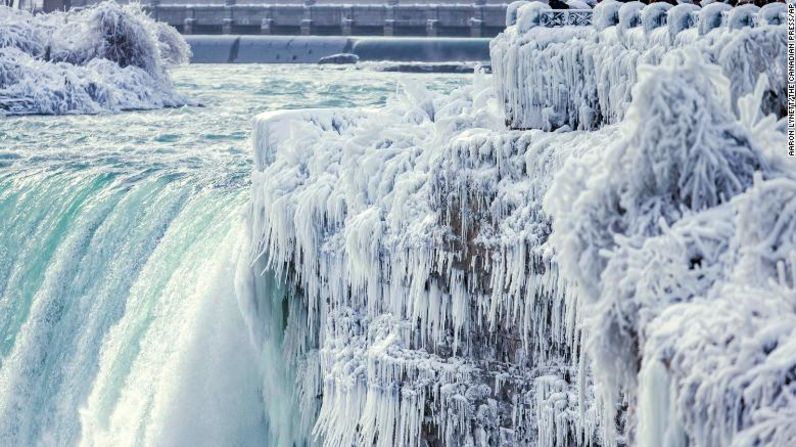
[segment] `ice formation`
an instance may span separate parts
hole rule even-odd
[[[767,86],[763,77],[752,94],[740,101],[741,115],[736,116],[729,102],[731,84],[716,65],[707,65],[696,52],[667,55],[660,67],[640,69],[633,100],[622,126],[627,126],[623,141],[569,164],[556,179],[544,207],[554,217],[552,240],[563,275],[577,285],[587,342],[586,349],[605,410],[614,410],[613,403],[623,400],[632,423],[627,434],[640,445],[790,445],[796,433],[789,425],[770,421],[792,413],[794,387],[789,383],[796,361],[786,331],[774,329],[794,317],[794,246],[792,189],[796,178],[795,165],[774,153],[785,145],[773,115],[760,120]],[[615,411],[606,411],[605,428],[616,418]]]
[[[183,38],[172,28],[164,24],[155,22],[144,14],[137,5],[120,6],[114,2],[106,2],[87,9],[43,15],[33,15],[28,12],[0,6],[0,115],[94,113],[135,109],[148,109],[183,105],[188,101],[175,91],[167,72],[169,66],[188,62],[190,50]]]
[[[784,50],[784,27],[764,24],[729,32],[720,13],[720,26],[701,33],[700,13],[711,20],[723,9],[608,3],[594,9],[593,23],[552,29],[543,26],[552,14],[546,5],[520,3],[507,22],[515,24],[493,43],[493,78],[478,75],[473,85],[445,98],[409,84],[383,108],[367,110],[303,110],[260,115],[255,121],[250,263],[241,272],[241,298],[255,342],[278,368],[263,386],[280,397],[271,428],[278,445],[304,442],[347,447],[351,445],[712,446],[792,445],[796,440],[792,419],[796,413],[796,269],[796,163],[784,155],[783,89],[779,56]],[[298,401],[288,412],[283,404]]]
[[[771,4],[763,15],[744,7],[732,8],[723,4],[714,4],[702,9],[688,3],[671,7],[666,4],[654,4],[646,7],[640,2],[621,3],[609,0],[600,3],[590,14],[593,26],[562,26],[551,32],[548,26],[540,26],[545,16],[553,13],[545,4],[537,3],[519,6],[516,26],[511,26],[491,43],[492,66],[497,80],[497,96],[506,109],[505,119],[509,127],[520,129],[531,128],[554,129],[564,126],[586,130],[621,121],[630,103],[638,64],[658,64],[663,56],[675,49],[695,49],[706,59],[720,65],[733,84],[733,100],[752,91],[760,73],[765,73],[772,82],[766,110],[784,116],[785,107],[784,86],[786,62],[785,28],[777,25],[783,12]],[[759,21],[758,27],[746,26]],[[727,18],[723,13],[729,7]]]

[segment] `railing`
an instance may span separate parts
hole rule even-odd
[[[751,5],[734,8],[725,4],[719,4],[706,8],[699,8],[693,5],[680,5],[676,8],[666,4],[656,4],[659,14],[648,14],[642,23],[641,7],[633,14],[624,14],[621,19],[618,11],[622,4],[618,3],[614,14],[608,14],[603,24],[594,26],[603,26],[619,25],[629,29],[640,25],[649,28],[667,26],[671,21],[674,29],[698,28],[703,33],[720,26],[728,26],[732,28],[759,26],[769,24],[785,24],[786,5],[781,3],[772,3],[761,8]],[[534,17],[529,21],[532,27],[591,26],[594,10],[584,9],[560,10],[542,9],[535,11]],[[516,14],[509,11],[508,24],[516,24]]]
[[[652,4],[604,2],[589,10],[553,10],[540,3],[511,4],[507,11],[507,30],[490,44],[490,56],[498,101],[504,108],[506,126],[515,129],[538,129],[551,130],[566,126],[574,129],[591,130],[620,121],[629,107],[640,64],[657,65],[669,51],[686,50],[720,67],[738,95],[746,95],[753,90],[760,74],[766,74],[770,88],[766,93],[767,111],[781,117],[787,107],[783,74],[786,70],[785,28],[786,4],[771,3],[761,7],[753,5],[732,6],[714,2],[701,8],[691,4],[670,5],[665,3]]]
[[[546,27],[575,26],[585,26],[591,24],[592,14],[592,10],[551,10],[544,13],[540,18],[540,25]]]

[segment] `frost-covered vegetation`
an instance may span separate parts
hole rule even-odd
[[[785,91],[786,67],[785,27],[781,26],[786,5],[773,3],[761,8],[751,5],[733,8],[723,3],[710,4],[701,9],[691,4],[683,4],[673,7],[665,2],[645,6],[639,2],[621,3],[604,0],[592,12],[592,26],[563,26],[550,33],[550,28],[538,26],[541,15],[551,12],[549,7],[541,3],[531,3],[520,7],[517,23],[491,42],[492,66],[497,78],[497,95],[506,108],[506,124],[513,128],[533,128],[554,129],[564,126],[577,129],[594,129],[606,123],[616,123],[622,119],[631,101],[631,90],[636,80],[636,67],[641,64],[658,64],[665,55],[676,49],[696,50],[707,60],[719,65],[732,84],[732,101],[752,91],[760,73],[766,73],[771,83],[764,110],[785,116],[785,96],[776,94]]]
[[[722,75],[720,67],[705,63],[697,53],[675,53],[665,57],[659,68],[641,68],[619,142],[572,159],[558,175],[545,201],[545,211],[554,217],[550,243],[564,277],[577,286],[587,356],[593,371],[604,414],[604,443],[612,445],[616,428],[609,422],[623,416],[627,422],[624,435],[634,444],[655,446],[686,445],[791,445],[796,439],[794,426],[783,421],[793,415],[796,393],[793,382],[796,365],[793,337],[796,297],[794,278],[796,263],[795,200],[796,163],[784,157],[785,142],[782,123],[762,113],[767,80],[762,76],[754,92],[738,101],[738,116],[729,103],[731,81]],[[625,415],[617,415],[617,402],[624,402]]]
[[[546,56],[561,69],[541,72],[532,35],[545,41],[595,33],[592,26],[537,31],[533,23],[522,34],[512,27],[495,43],[509,49],[492,53],[509,59],[492,78],[478,75],[473,85],[445,98],[409,85],[384,108],[371,110],[309,110],[261,115],[255,122],[250,269],[241,270],[240,295],[255,340],[268,360],[263,392],[278,402],[268,415],[279,446],[307,440],[328,446],[372,445],[685,446],[784,446],[796,444],[796,361],[796,161],[786,157],[784,123],[779,117],[784,85],[767,75],[782,68],[760,62],[766,55],[784,52],[783,25],[766,25],[729,32],[718,28],[701,35],[688,28],[644,40],[651,60],[603,49],[621,44],[594,38],[590,56],[574,41],[551,48]],[[603,119],[567,123],[536,122],[531,131],[504,128],[516,109],[504,99],[534,94],[552,115],[571,117],[572,102],[548,100],[585,78],[573,76],[599,54],[613,70]],[[609,23],[599,32],[616,36],[647,33],[636,20],[621,31]],[[600,90],[566,90],[582,92],[593,113],[604,105]],[[619,11],[618,15],[667,13],[662,6]],[[662,40],[692,34],[693,45],[674,46]],[[539,5],[517,11],[519,26]],[[744,57],[735,46],[762,49]]]
[[[105,2],[87,9],[64,13],[60,12],[44,15],[33,15],[28,12],[0,6],[0,114],[48,114],[93,113],[134,109],[148,109],[179,106],[186,103],[186,99],[175,92],[167,72],[169,66],[188,62],[190,49],[182,37],[171,27],[154,21],[144,14],[137,5],[120,6],[114,2]]]

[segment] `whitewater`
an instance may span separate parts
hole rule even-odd
[[[176,90],[205,104],[199,107],[95,116],[11,117],[0,120],[0,407],[0,445],[36,446],[231,445],[268,445],[269,432],[264,405],[276,398],[263,395],[263,371],[270,366],[253,342],[237,297],[237,267],[242,250],[247,254],[245,218],[248,209],[252,163],[249,116],[269,110],[314,107],[378,106],[404,82],[427,82],[446,92],[467,81],[464,75],[407,75],[313,67],[208,65],[177,68],[172,75]]]

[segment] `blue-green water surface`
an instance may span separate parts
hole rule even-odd
[[[404,82],[422,82],[432,90],[449,91],[470,80],[466,75],[402,74],[309,66],[249,65],[193,65],[173,71],[178,89],[204,106],[95,116],[40,116],[9,118],[0,120],[0,446],[233,446],[266,445],[268,427],[263,419],[261,386],[254,367],[257,355],[249,344],[234,293],[235,264],[241,252],[242,218],[248,201],[252,154],[249,141],[252,117],[261,112],[280,109],[378,106]]]

